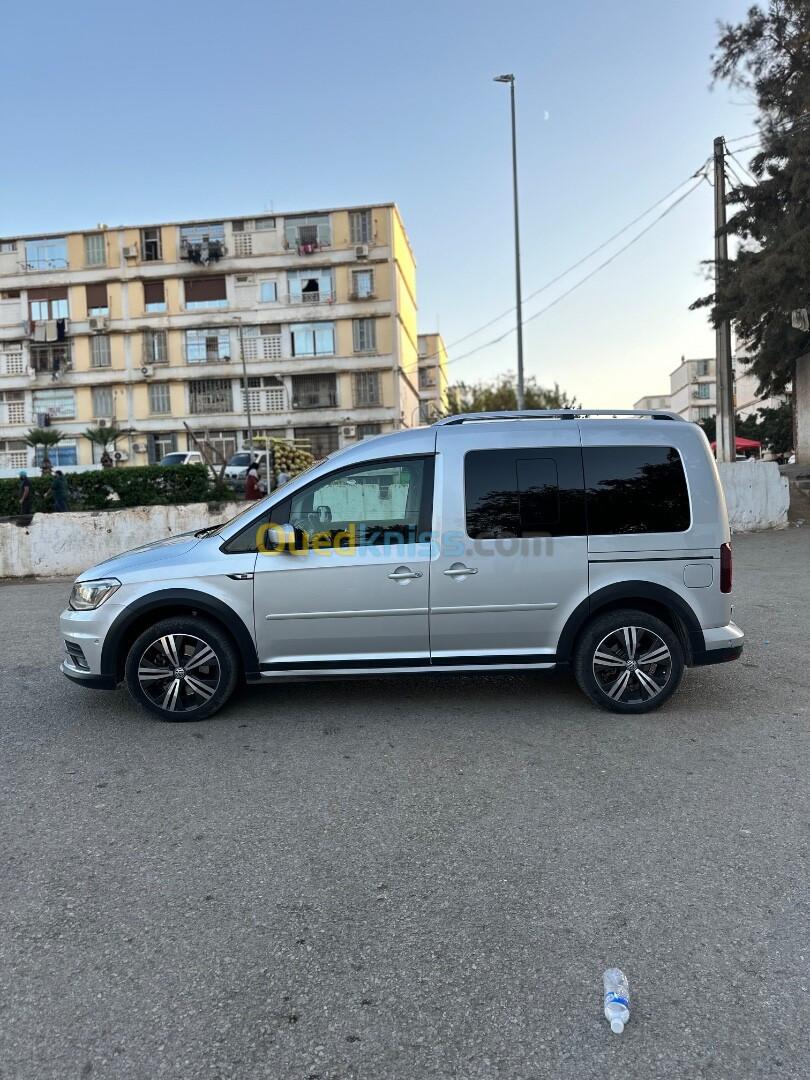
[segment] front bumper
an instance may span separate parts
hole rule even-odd
[[[117,684],[114,676],[90,673],[77,668],[67,658],[60,666],[61,672],[72,681],[90,688],[108,690],[115,689]]]
[[[733,621],[724,626],[703,630],[705,647],[702,651],[693,649],[692,658],[692,666],[702,666],[729,662],[737,659],[742,655],[745,637],[744,633]]]

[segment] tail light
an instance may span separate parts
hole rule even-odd
[[[721,593],[730,593],[732,590],[732,549],[730,543],[723,543],[720,549],[720,589]]]

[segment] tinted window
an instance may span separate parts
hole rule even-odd
[[[585,529],[581,451],[575,448],[472,451],[465,458],[466,530],[472,539],[493,539],[501,537],[584,535]]]
[[[691,523],[689,499],[685,475],[679,454],[674,448],[662,447],[611,446],[585,448],[583,452],[586,492],[588,529],[590,534],[608,535],[659,532],[677,532],[687,530]]]

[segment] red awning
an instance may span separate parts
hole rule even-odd
[[[761,442],[738,436],[735,439],[735,444],[736,450],[755,449],[761,447]],[[710,443],[712,449],[716,449],[716,440]]]

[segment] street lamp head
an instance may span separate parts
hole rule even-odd
[[[505,74],[493,78],[493,81],[500,83],[513,83],[515,78],[514,74]]]

